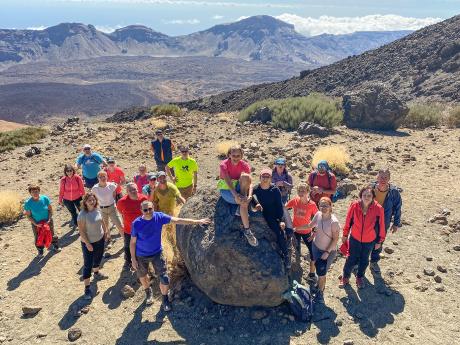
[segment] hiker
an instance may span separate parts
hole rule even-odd
[[[64,176],[60,180],[59,197],[58,202],[60,206],[65,205],[72,217],[71,222],[71,227],[76,228],[77,226],[77,221],[78,213],[80,209],[81,200],[85,193],[84,184],[82,178],[76,174],[75,168],[71,164],[66,164],[64,168]]]
[[[49,197],[40,193],[40,186],[32,184],[28,186],[28,191],[31,197],[26,200],[24,204],[24,214],[31,223],[34,236],[34,242],[37,249],[39,257],[43,256],[45,244],[48,248],[51,243],[51,249],[55,252],[61,252],[58,243],[58,238],[54,233],[53,210]],[[46,235],[49,228],[50,237]]]
[[[289,228],[284,229],[285,227],[285,222],[283,222],[284,212],[283,210],[284,206],[281,199],[281,192],[276,186],[272,184],[272,170],[268,168],[265,168],[260,171],[260,181],[259,185],[255,187],[253,191],[255,207],[258,211],[261,211],[268,225],[276,235],[278,244],[281,250],[284,264],[287,270],[291,267],[287,238],[292,234],[293,230]]]
[[[116,183],[117,186],[116,191],[115,201],[117,202],[123,196],[122,191],[122,187],[126,182],[125,174],[123,170],[118,166],[117,165],[114,159],[115,158],[107,158],[107,167],[105,170],[107,174],[107,181]]]
[[[322,197],[319,202],[319,207],[320,211],[316,213],[312,220],[308,225],[310,227],[315,229],[311,246],[312,247],[314,263],[318,277],[318,284],[319,292],[317,296],[317,302],[324,305],[324,291],[326,283],[326,275],[329,268],[336,256],[337,250],[337,244],[340,232],[340,225],[338,220],[332,212],[332,202],[330,198],[326,197]]]
[[[144,186],[148,184],[149,183],[147,171],[147,167],[144,165],[140,165],[138,169],[138,174],[135,175],[133,179],[133,182],[136,183],[138,190],[138,191],[142,191]]]
[[[109,278],[99,271],[100,265],[103,257],[105,241],[110,241],[110,232],[108,228],[107,223],[103,221],[103,217],[99,208],[99,204],[98,199],[93,192],[89,192],[83,197],[82,204],[82,209],[78,217],[78,225],[83,255],[84,265],[83,270],[84,292],[84,298],[89,300],[93,297],[90,288],[90,280],[92,272],[94,273],[94,280],[101,280]]]
[[[280,190],[282,198],[283,204],[284,204],[288,201],[291,191],[293,187],[293,179],[290,173],[287,171],[285,158],[280,157],[275,160],[274,164],[274,168],[272,172],[272,183],[276,185]]]
[[[308,179],[308,183],[311,188],[311,198],[318,206],[319,200],[323,197],[329,197],[332,201],[332,196],[336,193],[337,183],[335,175],[332,172],[326,160],[321,160],[317,165],[317,169],[310,173]]]
[[[387,168],[383,168],[378,171],[377,180],[373,185],[376,196],[375,200],[384,208],[385,230],[386,235],[387,234],[391,224],[391,233],[397,232],[401,226],[401,214],[402,200],[401,195],[397,187],[391,184],[390,183],[390,170]],[[370,268],[376,273],[381,273],[378,264],[383,245],[376,249],[372,250],[370,262]]]
[[[169,177],[179,190],[182,196],[185,200],[189,199],[196,192],[197,184],[197,180],[198,166],[195,160],[189,157],[189,147],[185,145],[179,147],[181,154],[181,156],[176,157],[169,162],[166,166],[166,171]],[[174,173],[174,177],[173,175],[171,169]]]
[[[153,302],[153,295],[148,276],[149,263],[152,263],[156,273],[159,277],[160,283],[159,285],[162,297],[162,310],[167,312],[171,310],[171,305],[168,298],[169,286],[169,278],[167,272],[167,268],[166,261],[162,253],[162,245],[161,236],[163,225],[170,224],[198,224],[203,225],[211,223],[209,219],[202,219],[198,220],[178,218],[159,212],[154,212],[153,205],[151,201],[143,201],[141,205],[142,216],[137,218],[132,224],[130,247],[132,262],[132,266],[137,272],[138,277],[145,291],[146,296],[145,301],[146,305],[151,305]]]
[[[123,218],[123,226],[124,234],[123,232],[124,244],[124,254],[125,262],[123,268],[125,270],[131,270],[131,260],[130,247],[131,232],[132,222],[138,217],[142,215],[141,208],[140,206],[142,202],[148,200],[148,197],[138,192],[137,185],[133,182],[131,182],[126,185],[126,191],[127,195],[123,196],[117,203],[117,208],[119,212]]]
[[[85,187],[90,189],[98,182],[97,175],[101,169],[100,165],[106,166],[107,164],[102,155],[96,152],[92,152],[91,147],[88,143],[83,146],[83,152],[77,157],[76,164],[76,170],[78,170],[81,166],[82,170],[82,176],[85,182]]]
[[[142,194],[146,196],[148,199],[149,200],[153,202],[153,192],[155,189],[157,185],[157,174],[155,173],[149,173],[148,175],[148,179],[149,183],[142,188]]]
[[[162,212],[171,216],[173,216],[175,211],[176,206],[176,202],[183,204],[185,203],[185,199],[181,195],[177,187],[173,184],[167,181],[166,173],[163,171],[159,171],[157,174],[157,178],[158,184],[155,189],[153,193],[153,202],[155,206],[155,211]]]
[[[174,146],[172,142],[169,138],[164,137],[163,131],[159,129],[155,131],[156,139],[151,141],[151,146],[154,157],[157,167],[157,171],[165,171],[165,167],[172,159],[172,155],[174,150],[175,150]]]
[[[249,227],[249,204],[252,198],[253,188],[250,174],[251,170],[250,164],[243,160],[243,149],[239,146],[233,146],[228,150],[227,159],[220,162],[220,179],[218,183],[218,189],[223,200],[230,204],[238,205],[236,215],[241,217],[243,225],[243,233],[248,242],[251,246],[257,246],[258,242]]]
[[[115,225],[122,237],[124,232],[115,204],[116,193],[117,185],[112,182],[107,182],[107,173],[102,170],[97,174],[98,183],[93,186],[91,190],[97,198],[101,213],[105,224],[110,230],[109,223],[109,219],[111,220],[113,225]]]
[[[348,210],[343,231],[342,243],[349,242],[349,255],[345,263],[340,281],[339,287],[343,287],[349,284],[349,280],[354,266],[358,265],[356,280],[357,287],[360,289],[365,287],[364,277],[366,269],[369,264],[369,259],[372,249],[379,249],[385,238],[384,209],[375,200],[375,192],[373,187],[370,185],[361,189],[359,193],[359,199],[352,202]]]
[[[294,234],[296,238],[296,249],[300,256],[301,253],[301,242],[303,241],[309,250],[310,264],[310,268],[308,277],[310,281],[316,278],[315,274],[316,270],[314,262],[312,247],[313,234],[312,233],[312,228],[308,226],[314,216],[319,211],[316,205],[310,198],[310,187],[305,183],[300,183],[297,188],[297,196],[286,203],[286,209],[293,209],[293,220]]]

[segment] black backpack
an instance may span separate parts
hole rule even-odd
[[[314,298],[309,287],[304,286],[300,284],[295,280],[293,280],[292,288],[283,294],[283,296],[289,305],[289,306],[297,321],[306,322],[310,322],[313,316],[314,308]]]

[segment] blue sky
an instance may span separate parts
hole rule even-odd
[[[231,22],[243,17],[261,14],[271,15],[295,25],[296,30],[306,35],[314,35],[324,33],[346,33],[365,30],[385,30],[416,29],[453,16],[460,13],[460,0],[382,0],[378,1],[362,0],[351,1],[347,0],[216,0],[7,0],[0,0],[0,28],[41,28],[55,25],[61,22],[80,22],[94,25],[105,32],[131,24],[142,24],[169,35],[180,35],[206,29],[217,24]]]

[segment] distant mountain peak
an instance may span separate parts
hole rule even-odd
[[[118,29],[109,35],[113,40],[118,41],[124,41],[128,39],[132,39],[138,42],[143,43],[151,43],[156,41],[159,39],[164,39],[169,38],[169,36],[156,31],[148,27],[141,25],[131,25]]]

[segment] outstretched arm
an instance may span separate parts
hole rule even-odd
[[[171,223],[176,224],[187,225],[192,224],[196,224],[203,225],[210,224],[211,220],[209,218],[197,219],[180,218],[176,217],[171,217]]]

